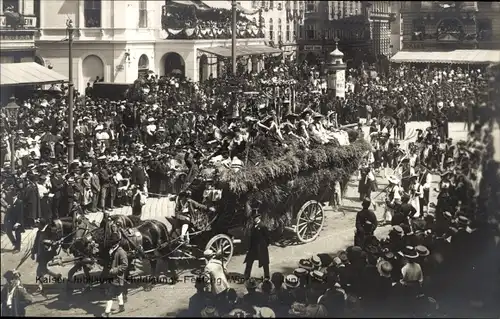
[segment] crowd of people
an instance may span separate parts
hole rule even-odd
[[[314,144],[347,144],[348,139],[337,126],[358,121],[363,116],[372,127],[370,136],[374,145],[373,157],[361,174],[364,178],[360,190],[365,216],[375,201],[369,199],[374,187],[365,185],[379,167],[397,167],[401,159],[409,157],[402,165],[403,185],[392,175],[383,221],[395,224],[388,240],[377,240],[372,235],[379,220],[365,217],[373,229],[367,232],[362,224],[354,246],[333,256],[318,256],[302,261],[293,275],[275,273],[257,289],[257,283],[251,279],[247,280],[248,295],[240,303],[233,290],[228,289],[214,298],[199,281],[197,298],[207,302],[197,315],[212,316],[225,314],[241,306],[234,316],[258,312],[261,317],[284,314],[303,316],[343,315],[346,302],[357,304],[361,295],[368,304],[381,296],[369,291],[356,274],[366,268],[367,278],[386,288],[394,286],[413,293],[420,287],[423,264],[416,263],[417,255],[425,257],[444,241],[453,241],[469,231],[476,218],[478,187],[474,188],[472,181],[480,181],[477,172],[487,140],[483,143],[479,125],[475,126],[469,140],[456,145],[453,150],[439,117],[465,111],[468,123],[473,123],[488,110],[481,96],[484,86],[481,70],[442,69],[422,70],[407,66],[391,69],[388,75],[375,75],[367,70],[349,70],[353,90],[343,98],[334,98],[322,85],[319,68],[284,61],[269,67],[262,73],[240,73],[238,77],[211,78],[203,83],[194,83],[179,76],[149,76],[136,82],[134,98],[114,101],[94,95],[91,89],[76,96],[74,163],[67,162],[68,130],[65,90],[56,95],[17,99],[21,106],[18,118],[13,121],[2,114],[1,164],[2,168],[2,221],[17,253],[20,249],[22,233],[41,219],[48,221],[73,214],[76,209],[85,212],[105,211],[121,205],[131,205],[139,216],[146,197],[165,195],[190,184],[203,160],[218,160],[236,168],[244,164],[245,150],[257,136],[264,136],[280,147],[286,147],[291,139],[307,148]],[[434,120],[427,135],[422,133],[409,155],[388,151],[391,129],[415,117],[429,116]],[[450,168],[456,163],[455,172],[446,171],[442,179],[439,199],[434,209],[429,201],[429,188],[419,184],[433,171]],[[15,135],[15,163],[10,163],[10,133]],[[187,176],[177,188],[175,175],[187,171]],[[393,121],[386,118],[401,109],[408,111]],[[213,253],[207,251],[207,258],[216,260]],[[236,85],[242,88],[239,92],[230,92]],[[179,158],[179,152],[187,152],[187,158]],[[444,153],[433,152],[437,145]],[[390,148],[398,150],[397,143]]]
[[[370,196],[371,188],[366,186],[367,181],[376,182],[375,178],[380,172],[375,171],[373,153],[368,156],[360,175],[362,210],[357,213],[354,244],[339,252],[314,255],[309,259],[301,259],[293,273],[274,272],[271,276],[264,268],[264,279],[261,283],[251,278],[245,281],[246,293],[240,297],[227,281],[222,265],[215,272],[213,267],[207,266],[204,276],[200,276],[195,286],[198,292],[190,299],[188,316],[216,317],[220,316],[237,317],[259,317],[263,318],[286,317],[405,316],[434,316],[441,315],[438,301],[433,296],[438,293],[445,280],[446,269],[457,263],[475,247],[476,229],[485,222],[484,207],[479,204],[481,191],[486,191],[488,182],[480,181],[483,167],[487,166],[492,156],[492,137],[490,128],[481,129],[486,119],[477,122],[466,141],[459,141],[455,144],[447,143],[448,147],[444,155],[437,158],[438,168],[430,169],[427,165],[426,156],[432,156],[423,152],[427,145],[435,143],[438,132],[433,126],[411,146],[409,154],[402,154],[399,159],[385,159],[396,174],[388,177],[389,185],[385,190],[384,215],[381,220],[372,209],[377,201]],[[374,236],[375,229],[386,223],[393,225],[387,237],[380,239]],[[431,175],[442,172],[438,190],[430,190]],[[212,251],[206,251],[208,265],[219,262]],[[430,202],[430,191],[438,191],[437,203]],[[258,261],[265,263],[266,253]]]

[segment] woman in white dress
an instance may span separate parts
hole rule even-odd
[[[421,215],[421,209],[420,204],[423,197],[423,188],[418,179],[419,175],[415,173],[415,174],[411,175],[410,180],[410,185],[409,189],[410,193],[410,204],[415,208],[417,212],[414,216],[415,218],[419,218]]]

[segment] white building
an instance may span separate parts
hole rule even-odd
[[[303,7],[304,1],[291,0],[281,1],[274,1],[241,1],[240,3],[244,8],[252,10],[262,9],[263,25],[265,29],[265,37],[268,43],[278,46],[289,55],[295,55],[297,51],[297,37],[300,24],[303,23],[303,16],[294,15],[294,12],[298,12],[301,2]]]
[[[151,70],[160,75],[173,68],[181,68],[187,78],[199,80],[212,73],[216,76],[217,71],[210,54],[208,60],[202,49],[231,45],[231,39],[204,39],[166,40],[162,28],[162,12],[165,2],[156,0],[122,0],[118,1],[92,0],[52,0],[48,1],[38,0],[18,0],[24,2],[31,1],[38,2],[40,7],[38,20],[39,30],[35,39],[37,48],[36,59],[53,68],[56,72],[67,75],[69,63],[68,58],[68,35],[66,23],[68,19],[72,20],[75,29],[72,49],[73,79],[76,90],[83,91],[87,84],[98,77],[106,82],[131,83],[137,78],[140,70]],[[271,35],[276,44],[281,34],[284,44],[293,43],[295,27],[286,22],[285,1],[274,1],[273,7],[262,13],[265,21],[273,21],[273,27],[268,30],[267,35]],[[238,47],[247,46],[264,45],[266,39],[254,38],[238,39]],[[209,6],[231,6],[230,1],[202,1]],[[240,5],[245,8],[248,4],[243,0]],[[258,5],[248,1],[249,7]],[[256,20],[260,19],[257,13]],[[267,1],[270,5],[273,1]]]

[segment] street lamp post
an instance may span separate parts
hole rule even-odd
[[[74,29],[72,20],[68,19],[66,23],[67,27],[68,35],[68,45],[69,43],[68,54],[69,61],[68,72],[69,81],[68,84],[68,132],[68,141],[67,145],[68,155],[68,163],[71,164],[74,158],[74,148],[73,125],[73,113],[74,103],[73,92],[74,88],[73,77],[73,64],[72,53],[73,35]]]
[[[237,72],[236,64],[237,62],[236,51],[237,27],[236,22],[237,18],[236,9],[237,5],[236,0],[232,0],[232,48],[231,52],[232,60],[232,72],[235,77],[236,75],[236,70]]]
[[[5,107],[6,114],[8,119],[10,123],[10,143],[10,163],[12,172],[16,171],[15,170],[15,131],[17,127],[17,123],[18,113],[20,107],[16,102],[16,97],[11,97],[8,104]]]

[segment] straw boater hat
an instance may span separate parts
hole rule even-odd
[[[322,267],[322,261],[320,257],[317,255],[313,255],[311,259],[311,264],[312,262],[313,266],[317,268]]]
[[[403,249],[402,254],[403,256],[408,259],[414,259],[419,257],[419,255],[418,253],[413,246],[407,246]]]
[[[275,318],[276,316],[274,312],[271,308],[267,307],[263,307],[259,309],[258,313],[258,317],[261,318]]]
[[[213,258],[211,257],[215,256],[215,252],[213,250],[209,249],[208,249],[204,251],[204,257],[208,259]]]
[[[396,185],[399,184],[400,181],[398,177],[394,175],[390,175],[388,179],[389,183]]]
[[[460,227],[461,226],[468,226],[470,222],[470,221],[466,216],[462,216],[462,215],[458,217],[457,221]]]
[[[376,267],[377,267],[378,273],[383,277],[387,277],[387,278],[391,277],[391,272],[392,274],[393,267],[389,261],[383,260],[378,263]]]
[[[415,247],[416,252],[417,252],[420,257],[425,257],[430,255],[430,252],[428,248],[422,245],[419,245]]]
[[[287,275],[284,282],[286,287],[290,289],[297,288],[299,285],[300,284],[299,280],[297,276],[293,274]]]
[[[303,259],[299,260],[299,267],[304,269],[308,271],[311,271],[313,268],[313,264],[310,260],[306,259]]]

